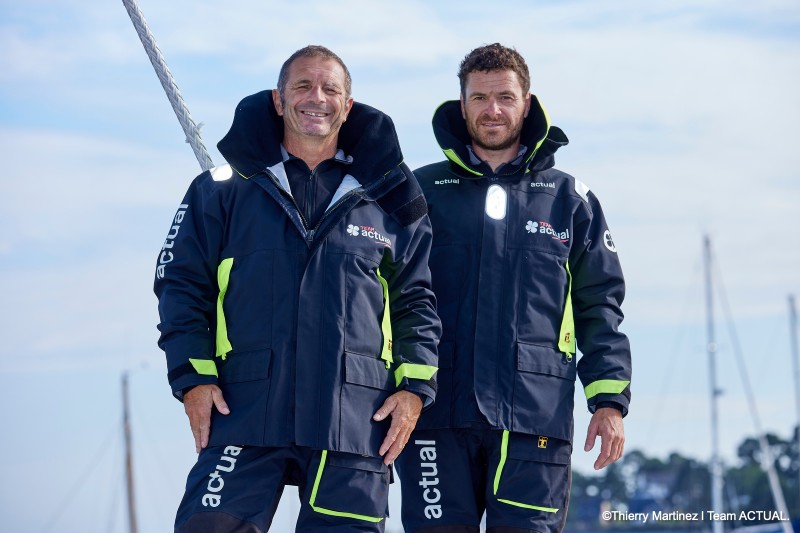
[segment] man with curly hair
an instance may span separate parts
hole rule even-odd
[[[554,532],[563,530],[568,506],[573,429],[573,399],[575,378],[581,378],[591,417],[584,448],[591,450],[598,435],[602,447],[594,465],[599,470],[620,458],[624,443],[623,416],[627,413],[630,396],[631,363],[628,339],[619,330],[624,282],[615,246],[596,197],[583,182],[553,168],[555,151],[569,142],[561,129],[550,125],[549,116],[530,90],[530,73],[523,57],[515,50],[496,43],[472,50],[460,64],[461,99],[444,103],[435,113],[432,127],[447,160],[415,170],[428,202],[434,236],[430,262],[433,287],[443,328],[439,349],[438,391],[435,405],[423,414],[397,466],[402,481],[404,526],[407,533],[477,533],[484,511],[488,533]]]

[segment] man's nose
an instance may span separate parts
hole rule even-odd
[[[500,107],[496,99],[491,98],[487,100],[485,111],[485,113],[491,116],[497,116],[500,112]]]
[[[318,103],[324,102],[324,97],[325,95],[322,86],[314,86],[311,90],[309,96],[313,102]]]

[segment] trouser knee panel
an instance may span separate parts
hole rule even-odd
[[[499,526],[495,527],[491,527],[486,530],[486,533],[542,533],[534,529],[526,529],[518,527],[512,527]]]
[[[218,533],[222,532],[231,533],[262,533],[261,529],[251,522],[242,520],[227,513],[221,512],[201,512],[193,514],[186,522],[175,528],[175,533]]]
[[[428,528],[418,529],[413,533],[479,533],[481,529],[477,526],[465,525],[443,525]]]

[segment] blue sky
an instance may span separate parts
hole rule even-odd
[[[708,386],[701,259],[702,235],[710,233],[765,428],[788,438],[795,416],[786,296],[800,293],[800,248],[794,223],[800,213],[800,6],[793,0],[744,1],[438,2],[297,1],[280,3],[237,0],[229,2],[140,0],[140,4],[216,163],[223,162],[214,145],[228,129],[235,105],[243,96],[274,86],[280,64],[290,53],[308,43],[325,44],[341,55],[353,73],[355,98],[385,111],[394,117],[407,162],[414,168],[442,158],[429,127],[432,112],[442,101],[458,97],[457,62],[474,46],[497,41],[514,46],[529,60],[533,89],[572,142],[558,153],[557,166],[587,183],[602,201],[628,280],[625,329],[634,345],[633,404],[626,422],[627,446],[662,456],[673,450],[698,457],[709,456]],[[155,345],[157,314],[151,287],[155,259],[174,211],[198,167],[121,3],[92,0],[0,0],[0,151],[4,165],[0,201],[0,289],[3,293],[0,401],[5,405],[0,445],[6,482],[0,488],[0,516],[11,531],[123,531],[119,374],[130,370],[141,532],[168,531],[195,453],[181,406],[170,397],[162,355]],[[718,322],[721,451],[733,463],[736,443],[753,432],[730,338]],[[575,451],[575,466],[587,472],[596,455]],[[583,440],[588,417],[580,408],[576,420],[576,443]],[[294,501],[286,498],[276,524],[286,524]],[[399,510],[394,490],[391,527],[397,527]]]

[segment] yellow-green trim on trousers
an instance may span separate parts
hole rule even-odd
[[[310,497],[309,504],[315,512],[328,515],[356,519],[376,523],[382,521],[385,517],[377,517],[346,512],[332,510],[321,507],[315,505],[319,484],[322,476],[327,458],[327,450],[323,450]]]
[[[493,488],[495,497],[497,493],[503,469],[507,458],[507,454],[509,435],[509,430],[503,430],[500,454],[500,460],[495,474]],[[551,513],[557,512],[558,508],[552,508],[532,505],[505,499],[497,498],[498,501],[514,506]]]

